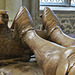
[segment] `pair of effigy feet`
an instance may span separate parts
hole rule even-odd
[[[21,47],[20,45],[23,45],[22,47],[26,46],[26,43],[30,48],[33,52],[35,54],[37,61],[38,64],[43,69],[44,75],[74,75],[75,74],[75,46],[72,46],[72,45],[75,45],[75,39],[69,37],[63,33],[57,25],[59,25],[59,21],[58,18],[56,16],[48,7],[45,7],[44,11],[43,11],[42,20],[43,20],[43,24],[44,26],[43,26],[47,30],[48,39],[52,41],[48,41],[40,37],[36,33],[34,29],[32,26],[33,24],[32,18],[31,18],[30,13],[28,12],[27,8],[23,6],[23,7],[20,8],[20,10],[18,12],[14,20],[13,24],[15,28],[14,29],[17,31],[16,33],[18,33],[18,36],[16,35],[18,37],[20,38],[20,44],[18,45],[18,47],[17,47],[17,44],[15,43],[16,45],[13,45],[13,49],[12,52],[8,52],[12,50],[9,49],[9,51],[6,52],[9,54],[11,53],[13,55],[13,54],[16,55],[18,53],[18,55],[20,55],[20,52],[22,56],[24,53],[22,51],[24,51],[24,49],[23,50],[21,48],[18,48],[18,47]],[[17,40],[14,39],[14,41],[16,41],[17,42]],[[16,52],[16,48],[18,48]],[[12,45],[13,42],[10,45]],[[69,47],[69,46],[72,46],[72,47]],[[2,42],[5,41],[3,40]],[[11,36],[10,38],[12,38]],[[53,42],[55,42],[54,44]],[[53,42],[50,42],[53,41]],[[6,18],[4,17],[4,18]],[[11,32],[9,31],[9,32]],[[7,34],[6,35],[7,36]],[[58,44],[60,44],[58,45]],[[6,25],[5,25],[6,26]],[[11,42],[11,41],[10,41]],[[8,43],[9,44],[9,43]],[[5,44],[4,44],[5,45]],[[8,46],[8,45],[7,45]],[[11,46],[12,47],[12,46]],[[15,49],[14,48],[15,48]],[[27,51],[26,51],[27,52]],[[22,53],[21,53],[22,52]],[[15,54],[14,54],[15,53]],[[26,53],[25,54],[26,54]]]
[[[58,17],[55,15],[53,11],[52,11],[47,7],[45,7],[42,15],[43,27],[43,29],[46,29],[47,33],[48,39],[58,44],[66,47],[70,46],[75,45],[75,39],[69,37],[62,32],[58,25],[60,25]],[[19,34],[20,38],[22,35],[20,34],[24,34],[22,33],[29,31],[27,30],[33,29],[32,25],[33,27],[33,21],[30,14],[27,9],[28,8],[21,7],[16,16],[13,23],[12,28],[15,26],[13,26],[14,24],[17,28],[20,35]],[[15,25],[16,22],[17,25]],[[27,29],[24,29],[25,28]]]
[[[17,31],[19,35],[19,36],[21,39],[23,46],[25,42],[26,44],[27,42],[27,44],[33,52],[35,54],[37,61],[38,65],[43,69],[44,75],[75,75],[75,46],[73,46],[71,45],[75,45],[75,39],[69,37],[63,33],[57,25],[59,25],[59,21],[55,14],[47,7],[44,8],[46,9],[44,9],[42,17],[43,23],[44,26],[43,26],[47,31],[48,36],[49,40],[54,41],[52,42],[48,41],[44,39],[43,39],[37,35],[33,27],[32,28],[33,23],[32,19],[26,7],[21,7],[14,20],[15,24],[16,29],[17,27]],[[68,47],[70,46],[72,46],[72,47]],[[56,43],[53,43],[54,42]]]

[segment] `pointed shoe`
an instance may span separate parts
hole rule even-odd
[[[45,7],[43,12],[42,17],[43,24],[44,26],[42,27],[46,28],[46,29],[49,35],[52,31],[53,33],[54,28],[55,29],[59,27],[56,25],[60,25],[59,20],[58,18],[52,10],[49,9],[51,8]]]
[[[32,25],[33,27],[33,21],[31,16],[28,10],[25,6],[22,6],[17,13],[14,20],[11,28],[15,27],[17,30],[20,36],[20,38],[21,38],[23,34],[27,32],[28,30],[32,30],[33,29]]]

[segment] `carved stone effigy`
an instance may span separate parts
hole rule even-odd
[[[47,7],[46,6],[43,12],[42,17],[44,28],[46,28],[49,40],[50,40],[58,44],[66,47],[70,46],[75,45],[75,39],[72,38],[64,34],[58,26],[60,24],[56,15],[55,15],[53,11],[52,11]]]
[[[12,74],[12,75],[43,75],[44,72],[44,75],[74,75],[75,74],[75,47],[73,46],[73,47],[68,47],[68,48],[59,45],[43,39],[36,34],[36,32],[32,26],[33,24],[32,18],[31,18],[30,13],[28,12],[27,8],[23,6],[23,7],[20,8],[20,10],[18,12],[15,18],[13,24],[14,25],[14,31],[11,30],[7,27],[8,29],[5,29],[7,25],[7,24],[5,23],[2,25],[2,20],[0,22],[2,26],[4,26],[4,28],[1,28],[5,30],[8,31],[6,34],[7,34],[6,37],[4,37],[5,40],[4,40],[1,42],[3,44],[3,46],[1,44],[2,48],[1,48],[2,51],[4,50],[2,48],[5,48],[3,46],[6,46],[7,49],[7,55],[8,55],[8,58],[11,53],[12,53],[12,56],[10,56],[10,59],[11,57],[16,57],[16,54],[17,52],[15,52],[16,50],[15,48],[17,48],[17,46],[15,45],[15,47],[13,48],[13,46],[12,45],[14,45],[14,44],[11,45],[11,43],[14,43],[12,41],[9,41],[9,40],[12,40],[12,37],[14,37],[14,40],[16,45],[17,40],[19,40],[21,42],[17,44],[21,44],[18,46],[19,49],[20,49],[20,51],[22,51],[22,49],[21,48],[19,48],[20,47],[24,48],[25,50],[24,50],[25,52],[22,55],[26,55],[26,56],[29,55],[30,56],[32,52],[30,50],[28,51],[28,50],[26,50],[29,45],[30,48],[33,52],[35,54],[37,61],[38,65],[36,63],[33,62],[25,63],[25,62],[18,61],[18,59],[15,58],[14,60],[5,60],[4,61],[2,60],[0,61],[1,67],[0,67],[0,74],[2,74],[2,75],[11,75]],[[58,29],[58,27],[52,28],[55,25],[56,26],[57,23],[59,24],[58,19],[55,17],[54,16],[51,16],[51,17],[49,16],[51,18],[53,17],[54,19],[53,19],[54,24],[51,25],[51,28],[48,26],[49,30],[51,31],[47,33],[50,35],[50,32],[54,32],[51,30],[57,28]],[[43,17],[43,20],[47,17],[45,16],[46,14],[44,14],[44,13],[46,13],[47,11],[46,11],[48,8],[46,8],[44,9],[44,13],[43,13],[45,17]],[[5,41],[6,40],[5,38],[9,36],[9,39],[7,41]],[[26,62],[26,59],[30,60],[27,57],[26,58],[24,58]],[[9,33],[12,33],[11,37],[10,36]],[[21,57],[20,54],[19,54],[20,52],[17,55],[19,55],[19,57]],[[42,70],[38,66],[39,65],[42,68]],[[5,41],[6,43],[3,44],[3,41]],[[2,54],[4,57],[3,58],[5,58],[4,54]],[[4,36],[2,32],[1,35]],[[12,51],[12,47],[14,50]],[[3,37],[0,36],[2,39]],[[48,14],[50,11],[48,11]],[[15,39],[17,37],[18,39]],[[7,47],[7,46],[10,46],[10,47]],[[44,23],[46,22],[44,21]],[[44,36],[42,36],[43,38]],[[9,43],[7,41],[9,41]],[[10,48],[9,50],[8,48]],[[48,20],[45,20],[48,21]],[[10,30],[10,31],[7,30]],[[42,72],[43,69],[43,72]],[[45,26],[47,26],[45,25]],[[54,25],[52,26],[52,25]],[[10,32],[8,33],[8,32]],[[26,45],[26,44],[28,44]],[[8,52],[10,52],[8,53]],[[3,57],[1,56],[1,57]],[[22,57],[24,57],[22,56]],[[1,17],[2,18],[2,17]],[[51,22],[52,22],[52,21]],[[51,29],[52,28],[52,29]],[[47,29],[48,30],[48,29]],[[4,32],[5,32],[5,31]],[[37,32],[38,33],[38,32]],[[8,36],[7,35],[8,35]],[[15,37],[14,37],[15,36]],[[60,37],[61,38],[61,37]],[[9,45],[10,44],[10,45]],[[27,46],[28,45],[28,46]],[[6,51],[6,50],[5,51]],[[10,51],[11,50],[11,51]],[[5,54],[6,54],[6,53]],[[30,58],[30,57],[29,58]]]
[[[32,27],[32,19],[28,11],[25,7],[22,7],[19,11],[17,15],[16,16],[15,21],[17,29],[19,36],[21,39],[23,44],[26,43],[27,43],[27,44],[31,49],[34,53],[36,57],[38,65],[43,69],[44,75],[74,75],[75,73],[75,63],[74,65],[75,61],[75,57],[74,59],[75,55],[75,47],[73,46],[74,47],[69,47],[67,48],[51,42],[43,39],[38,36],[35,31]],[[26,11],[24,12],[26,13],[21,16],[25,16],[23,19],[21,17],[19,16],[23,13],[20,12],[22,11]],[[20,23],[18,22],[21,21],[21,18],[22,19],[22,20],[24,22]],[[18,17],[19,17],[20,17],[19,19]]]

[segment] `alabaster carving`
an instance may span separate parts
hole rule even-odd
[[[19,37],[22,38],[22,42],[24,43],[28,43],[27,44],[33,52],[34,53],[37,60],[38,65],[41,67],[44,73],[44,75],[74,75],[75,73],[75,67],[74,62],[75,64],[75,57],[74,59],[75,55],[75,46],[69,47],[67,48],[51,42],[41,38],[41,37],[38,36],[32,26],[33,22],[32,24],[32,20],[31,17],[28,11],[25,7],[23,7],[19,10],[22,11],[21,9],[23,9],[25,12],[26,18],[25,16],[23,20],[25,21],[23,23],[19,24],[20,19],[21,21],[21,16],[19,20],[18,17],[20,16],[16,15],[17,16],[16,20],[16,24],[17,30],[21,30],[20,32],[18,31],[19,33]],[[22,25],[23,27],[21,28],[20,26]],[[47,9],[46,7],[45,10]],[[17,13],[20,14],[22,13]]]
[[[75,45],[75,39],[72,38],[63,33],[62,30],[57,26],[61,23],[59,23],[59,19],[57,17],[54,13],[55,12],[51,11],[48,7],[45,7],[45,8],[42,15],[43,25],[44,28],[42,28],[47,30],[48,37],[49,39],[50,40],[58,44],[66,47],[70,46]]]
[[[35,31],[33,27],[33,22],[30,14],[26,7],[22,6],[16,15],[16,16],[13,22],[12,27],[13,29],[14,27],[14,31],[13,31],[7,27],[8,19],[8,14],[7,16],[6,11],[1,11],[0,14],[0,31],[1,29],[0,36],[0,57],[1,59],[10,58],[14,57],[14,58],[18,57],[22,58],[22,56],[24,60],[27,61],[27,59],[29,60],[31,55],[34,53],[38,64],[41,68],[41,69],[36,65],[35,67],[35,63],[31,62],[33,63],[33,66],[30,62],[30,64],[26,64],[22,62],[17,63],[16,58],[13,62],[15,67],[14,67],[10,65],[9,66],[10,70],[12,67],[12,69],[9,74],[10,75],[28,75],[75,75],[75,46],[72,46],[70,45],[74,45],[75,44],[74,41],[75,39],[70,38],[63,34],[59,27],[57,26],[59,23],[59,21],[55,14],[48,8],[46,6],[43,12],[42,18],[43,20],[43,29],[45,28],[47,31],[47,33],[44,33],[44,31]],[[1,61],[0,64],[2,64],[2,65],[8,62],[7,66],[9,63],[12,63],[10,59],[9,61],[5,60],[7,61]],[[69,44],[65,42],[66,40],[71,42]],[[44,39],[50,39],[51,41],[48,41]],[[6,73],[0,73],[3,74],[7,74],[7,71],[5,70]],[[4,71],[4,69],[1,70],[0,68],[0,71]],[[19,67],[20,65],[21,63],[21,67]],[[69,46],[71,46],[71,47],[66,47]],[[48,36],[48,38],[45,37]],[[52,40],[54,42],[51,42]],[[9,67],[5,68],[8,69],[8,68]],[[57,43],[52,43],[55,42]],[[2,66],[0,67],[2,68]],[[22,72],[21,70],[22,68]],[[43,74],[42,72],[43,70]],[[42,37],[44,38],[41,38]],[[61,45],[58,45],[59,44]],[[28,55],[28,58],[27,57]],[[14,69],[16,70],[13,70]]]

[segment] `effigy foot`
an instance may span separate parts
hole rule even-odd
[[[46,28],[49,34],[56,28],[58,28],[57,24],[58,25],[60,25],[58,17],[56,16],[54,12],[47,7],[45,7],[43,11],[42,17],[43,23],[44,26],[43,26],[45,30]],[[49,29],[49,30],[48,31],[48,29]]]
[[[30,30],[34,30],[32,26],[33,26],[33,21],[29,12],[25,6],[22,6],[18,11],[14,19],[13,23],[11,27],[11,29],[15,29],[13,30],[18,33],[18,37],[21,39],[21,43],[23,47],[28,49],[29,48],[25,42],[23,37],[26,33],[26,32]],[[31,50],[27,50],[28,53],[30,53],[30,55],[34,55],[33,54]]]
[[[14,24],[16,25],[14,26],[16,29],[19,35],[19,37],[22,41],[22,43],[25,47],[26,42],[25,44],[23,36],[27,33],[26,32],[30,30],[34,30],[32,26],[33,26],[33,21],[29,12],[25,6],[23,6],[19,9],[18,13],[17,13],[13,23]],[[12,26],[13,26],[13,25],[12,24]]]
[[[20,36],[21,38],[21,36],[24,32],[34,28],[30,27],[33,25],[33,21],[29,12],[25,6],[22,6],[18,12],[15,18],[15,21],[14,21],[16,25],[15,25],[18,31],[19,31]]]
[[[50,40],[56,43],[66,47],[73,45],[75,45],[75,39],[72,38],[64,34],[61,29],[60,29],[58,25],[60,25],[59,20],[53,11],[51,10],[47,7],[45,7],[42,15],[43,24],[45,28],[47,31],[47,32],[49,39]]]

